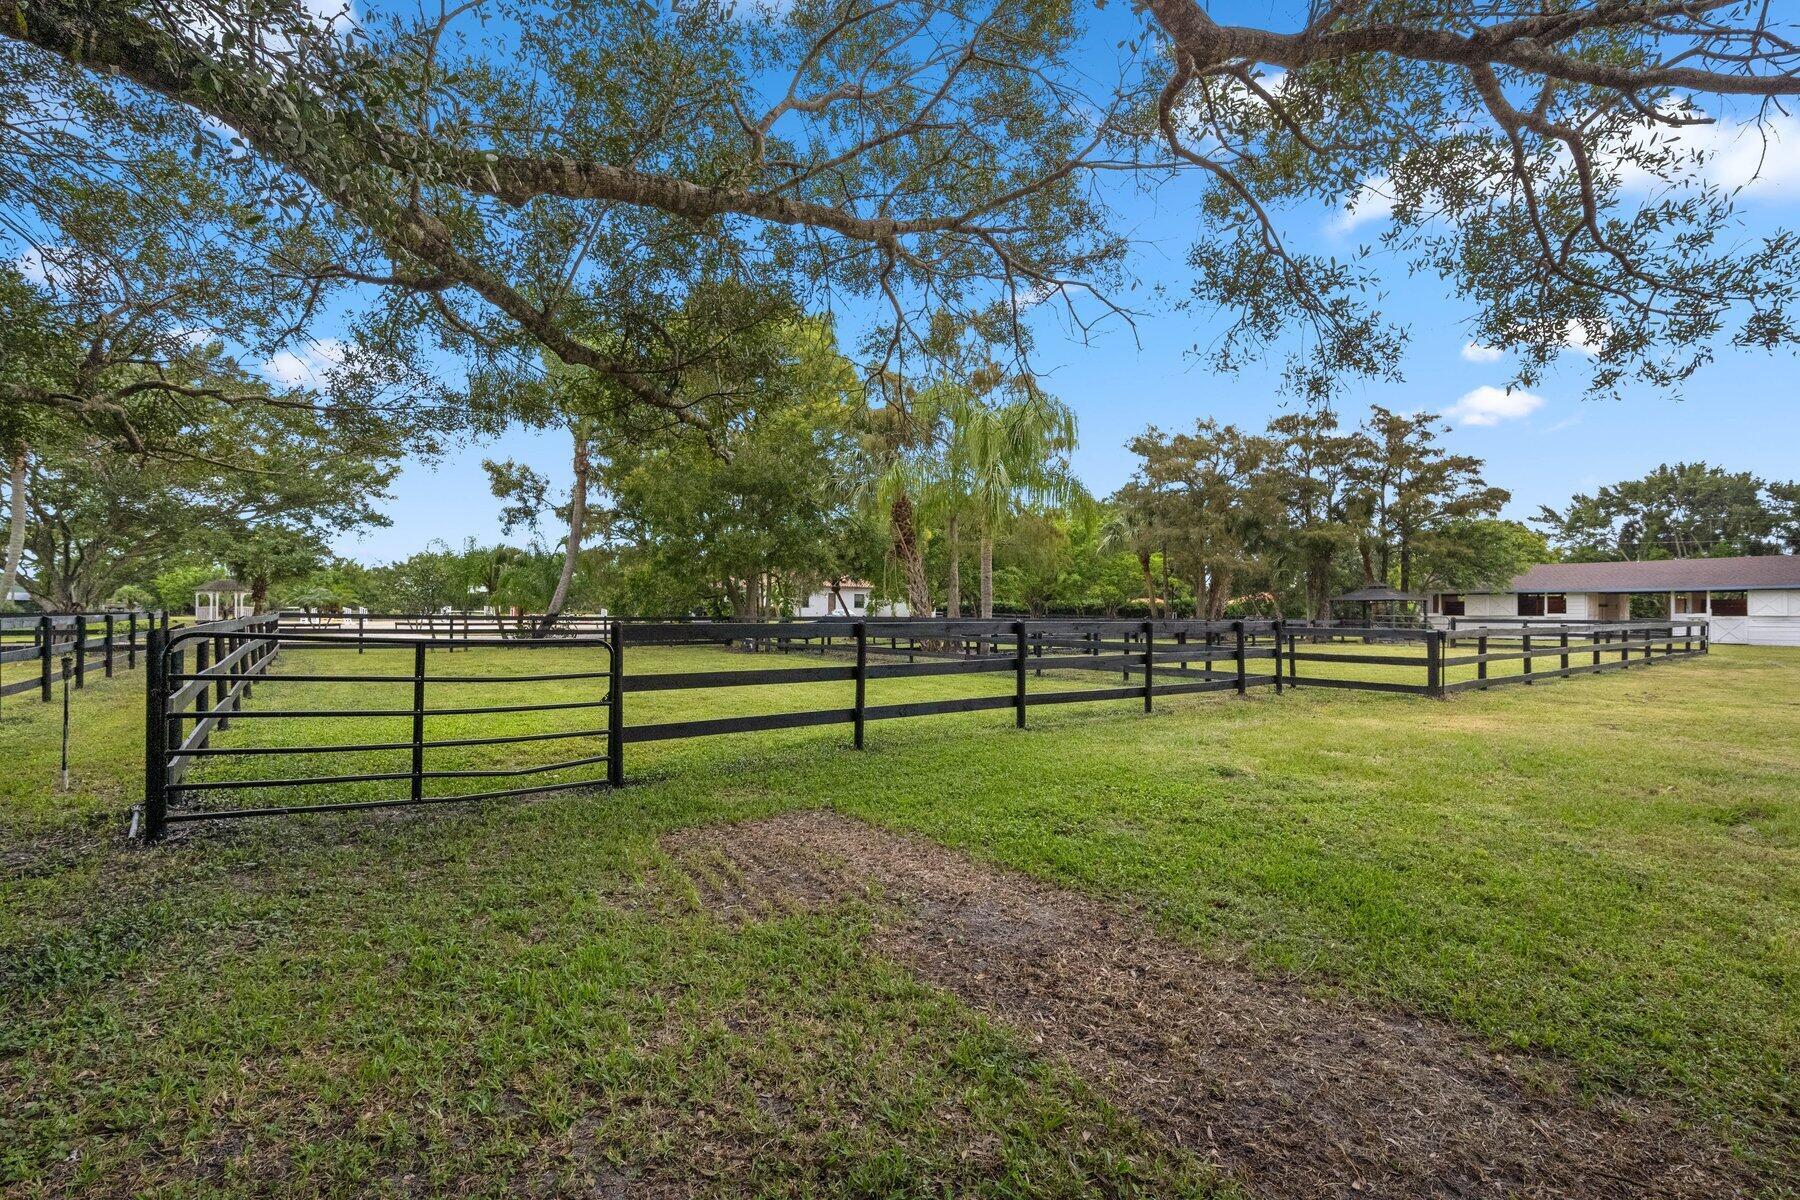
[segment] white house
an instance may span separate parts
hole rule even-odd
[[[1757,556],[1629,562],[1539,564],[1513,579],[1503,591],[1458,593],[1438,592],[1431,595],[1430,619],[1433,624],[1474,623],[1483,618],[1565,618],[1571,622],[1629,620],[1632,596],[1656,596],[1667,616],[1706,619],[1713,642],[1743,644],[1800,646],[1800,555]]]
[[[873,586],[868,582],[852,580],[832,580],[820,584],[797,610],[796,615],[800,617],[862,617],[868,613]]]

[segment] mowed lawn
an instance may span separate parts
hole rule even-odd
[[[142,792],[142,672],[92,682],[75,698],[72,785],[57,787],[55,708],[13,696],[0,714],[0,1187],[18,1195],[619,1194],[669,1178],[721,1194],[1211,1195],[1222,1187],[1202,1160],[1157,1140],[1028,1043],[866,951],[867,913],[854,907],[729,925],[666,902],[660,834],[689,825],[825,806],[1132,906],[1207,952],[1309,987],[1450,1019],[1496,1046],[1554,1055],[1593,1096],[1657,1097],[1740,1149],[1776,1189],[1795,1161],[1800,1039],[1800,652],[1719,647],[1708,658],[1439,700],[1317,689],[1161,699],[1148,718],[1130,700],[1043,708],[1018,732],[1007,710],[872,724],[863,754],[843,726],[628,746],[629,789],[429,809],[200,825],[149,851],[122,842],[126,813]],[[631,723],[849,706],[849,683],[630,695]],[[406,740],[410,718],[238,719],[215,746]],[[406,752],[211,760],[196,780],[403,770]],[[270,682],[258,686],[250,708],[405,707],[410,684]],[[504,649],[431,656],[433,674],[585,670],[591,652]],[[575,739],[431,752],[430,770],[542,764],[604,749]],[[602,693],[596,681],[430,686],[431,706],[541,702]],[[598,711],[432,718],[431,739],[600,726]],[[631,672],[818,665],[819,658],[633,648]],[[1010,691],[1001,674],[871,682],[870,703]],[[403,672],[408,651],[284,653],[282,672]],[[216,805],[394,796],[406,785],[384,781],[303,792],[205,794]],[[1117,675],[1034,677],[1033,690],[1118,685]],[[504,781],[434,780],[434,793],[505,785]],[[591,766],[540,782],[599,775]]]

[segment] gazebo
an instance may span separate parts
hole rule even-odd
[[[250,589],[241,583],[229,578],[220,578],[206,583],[197,588],[195,596],[195,614],[198,621],[212,621],[228,619],[248,612]]]
[[[1403,592],[1384,583],[1370,583],[1356,590],[1331,598],[1330,603],[1334,617],[1339,604],[1355,604],[1361,606],[1362,623],[1366,626],[1383,625],[1394,626],[1422,624],[1427,597]],[[1407,605],[1416,606],[1416,611],[1410,620],[1402,620],[1407,615],[1402,611]]]

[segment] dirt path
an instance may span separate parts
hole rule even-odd
[[[1307,997],[1296,987],[1206,959],[1182,944],[1153,934],[1139,916],[1017,874],[982,866],[931,842],[884,831],[835,814],[813,812],[683,831],[664,842],[708,909],[739,920],[866,897],[877,902],[873,949],[1023,1033],[1040,1050],[1069,1062],[1168,1140],[1211,1158],[1259,1197],[1730,1197],[1755,1191],[1724,1152],[1683,1131],[1667,1110],[1621,1104],[1598,1110],[1560,1094],[1563,1072],[1547,1059],[1498,1058],[1477,1041],[1440,1022]]]

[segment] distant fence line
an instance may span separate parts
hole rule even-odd
[[[36,690],[44,703],[53,700],[53,684],[68,675],[78,689],[85,686],[88,667],[97,665],[108,678],[118,669],[135,669],[139,655],[146,650],[145,636],[152,626],[168,631],[170,617],[166,611],[144,612],[133,611],[60,614],[9,615],[0,618],[0,697]],[[35,666],[22,679],[5,680],[6,665],[27,662]],[[66,656],[70,661],[66,672],[61,662]]]
[[[788,622],[642,621],[601,618],[534,619],[367,615],[349,625],[280,613],[149,634],[144,833],[154,840],[171,824],[212,819],[439,804],[623,783],[626,744],[827,725],[852,725],[854,746],[864,748],[868,722],[1009,708],[1022,729],[1030,709],[1056,704],[1130,700],[1150,712],[1157,697],[1259,688],[1323,687],[1440,697],[1464,690],[1624,668],[1709,652],[1705,622],[1659,621],[1426,629],[1271,621],[946,620],[931,618],[833,619]],[[640,723],[630,721],[626,697],[639,693],[835,682],[852,683],[850,703],[833,707]],[[196,763],[213,758],[314,755],[409,750],[407,770],[192,781],[187,777]],[[410,718],[410,736],[402,740],[214,746],[211,735],[249,717],[261,724],[298,720]],[[627,674],[628,648],[705,645],[787,654],[815,652],[834,664]],[[593,669],[511,676],[465,668],[427,674],[428,653],[477,647],[590,649],[597,655]],[[289,683],[410,683],[411,704],[375,708],[244,708],[254,687]],[[427,769],[428,751],[554,740],[604,742],[604,753],[582,753],[554,763],[458,770]],[[426,685],[605,680],[605,688],[585,697],[500,705],[426,706]],[[407,793],[379,799],[215,809],[185,807],[182,800],[199,793],[327,787],[377,782],[405,784]],[[884,680],[986,673],[1011,676],[1011,691],[989,695],[872,704],[869,687]],[[410,649],[411,668],[403,673],[271,672],[279,651]],[[426,737],[430,717],[552,712],[581,717],[578,728],[445,739]],[[433,795],[429,785],[438,780],[523,777],[576,770],[592,770],[593,778]],[[1370,666],[1420,672],[1415,683],[1320,673],[1327,662],[1340,670]],[[1067,686],[1071,672],[1115,674],[1114,686]],[[1049,671],[1065,683],[1052,691],[1033,690],[1028,683]],[[1320,648],[1346,642],[1389,647],[1389,653]],[[1490,675],[1489,666],[1518,661],[1517,674]],[[1469,679],[1450,680],[1456,668],[1474,668]]]

